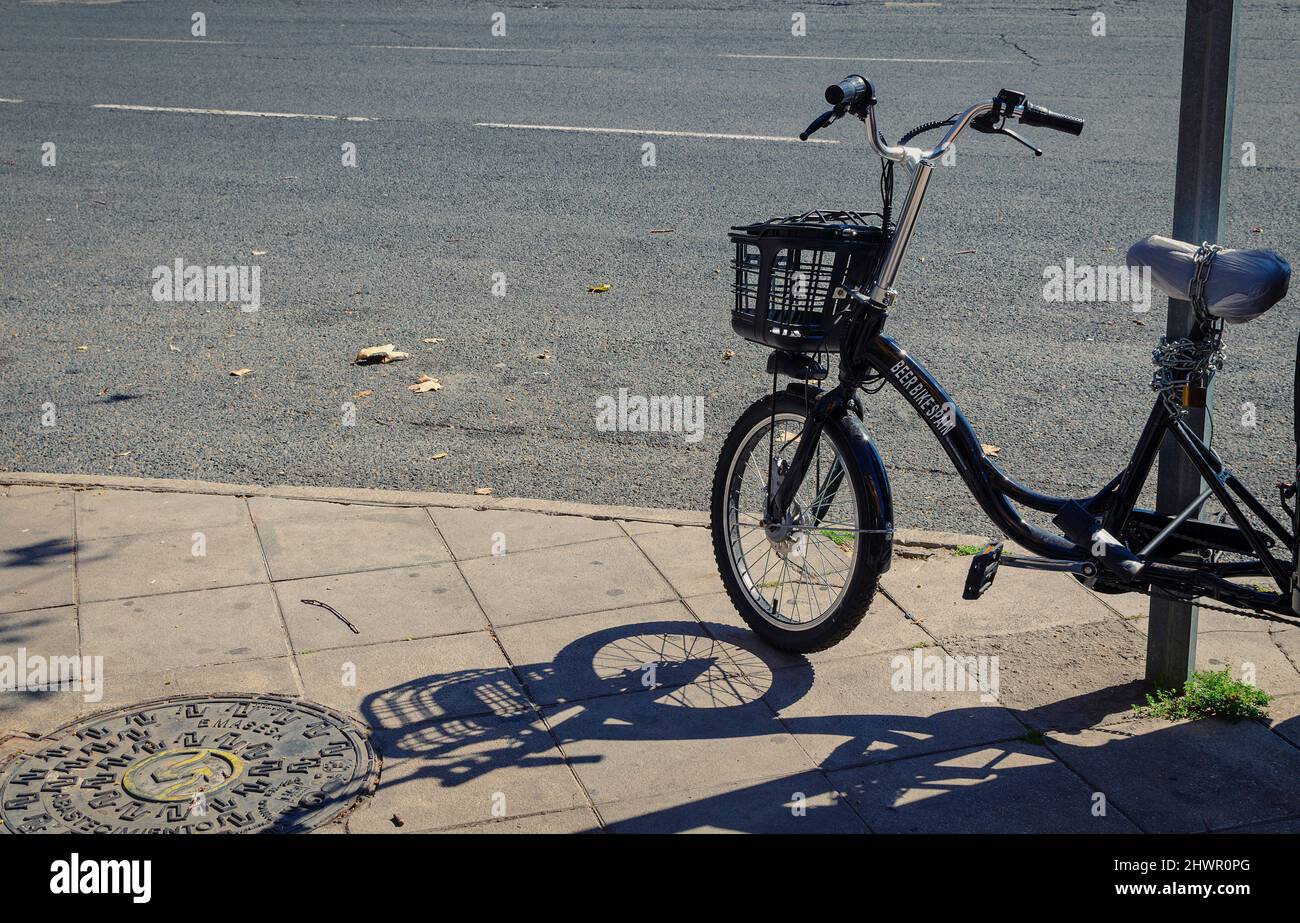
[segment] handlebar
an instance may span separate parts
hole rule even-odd
[[[1085,123],[1083,119],[1061,114],[1045,108],[1026,103],[1019,119],[1022,125],[1043,127],[1077,136],[1081,134]]]
[[[912,166],[923,161],[933,160],[945,153],[962,131],[979,118],[976,128],[982,131],[992,131],[991,124],[1002,119],[1015,119],[1024,125],[1042,127],[1078,136],[1083,130],[1084,120],[1028,103],[1024,94],[1003,89],[993,100],[971,106],[951,120],[951,127],[940,143],[930,150],[886,143],[878,127],[875,110],[877,100],[873,84],[863,76],[855,74],[825,88],[825,100],[834,107],[820,116],[799,136],[802,140],[846,114],[853,114],[866,123],[868,141],[882,158]],[[1012,132],[999,130],[1023,142],[1027,143]]]
[[[827,87],[824,94],[826,101],[833,106],[852,110],[859,107],[874,106],[876,102],[874,88],[870,81],[860,75],[853,74],[845,78],[838,83]]]

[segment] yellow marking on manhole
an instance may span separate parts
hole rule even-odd
[[[221,749],[192,747],[169,749],[153,754],[134,764],[123,777],[122,786],[130,794],[141,799],[158,802],[190,801],[196,793],[210,794],[227,787],[243,774],[245,761],[236,754]]]

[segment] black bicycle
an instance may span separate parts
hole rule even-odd
[[[1128,465],[1091,497],[1063,498],[1038,493],[1013,480],[988,458],[965,416],[926,368],[882,331],[896,293],[892,287],[936,162],[966,128],[1010,137],[1041,154],[1007,125],[1009,121],[1079,135],[1084,122],[1028,103],[1024,94],[1007,90],[944,120],[923,124],[889,146],[877,126],[874,87],[855,74],[825,90],[832,108],[813,121],[803,138],[846,116],[858,117],[882,163],[880,212],[820,211],[732,228],[736,262],[732,327],[744,338],[773,348],[767,364],[774,390],[746,410],[727,437],[716,469],[711,502],[712,535],[718,567],[731,599],[750,627],[769,643],[788,651],[811,652],[837,644],[860,623],[891,560],[894,533],[891,491],[884,465],[862,422],[861,398],[888,384],[902,394],[934,433],[981,508],[1004,533],[1032,555],[1004,555],[998,542],[973,557],[963,597],[975,600],[991,585],[999,565],[1068,572],[1099,592],[1158,594],[1182,600],[1208,597],[1247,611],[1294,619],[1300,611],[1295,481],[1279,485],[1285,524],[1251,493],[1187,423],[1189,410],[1205,406],[1209,383],[1222,364],[1222,325],[1256,318],[1286,294],[1291,268],[1273,252],[1198,246],[1151,236],[1128,252],[1128,265],[1149,268],[1157,288],[1193,306],[1194,325],[1185,338],[1162,338],[1154,353],[1154,404]],[[1204,479],[1204,491],[1176,515],[1138,508],[1136,503],[1166,436],[1178,445]],[[894,165],[909,169],[912,181],[896,219],[892,211]],[[1015,503],[1051,514],[1059,536],[1023,520]],[[908,146],[914,136],[943,128],[948,131],[933,150]],[[1225,521],[1202,521],[1199,513],[1212,496],[1227,513]],[[838,385],[824,389],[830,354],[840,354]],[[1278,589],[1269,592],[1239,581],[1246,576],[1267,576]],[[1296,388],[1297,469],[1300,473],[1300,387]],[[781,376],[795,380],[779,389]]]

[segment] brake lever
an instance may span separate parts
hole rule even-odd
[[[995,133],[1006,135],[1031,150],[1037,156],[1042,156],[1043,150],[1039,149],[1032,143],[1014,131],[1000,126]]]
[[[814,120],[799,136],[801,141],[805,141],[813,134],[842,117],[845,113],[845,107],[841,106],[837,106],[823,113]]]
[[[971,127],[978,131],[988,134],[999,134],[1007,136],[1033,151],[1036,156],[1042,156],[1043,152],[1025,138],[1013,130],[1005,128],[1005,117],[998,124],[994,124],[996,117],[993,113],[988,113],[975,119],[971,123]]]

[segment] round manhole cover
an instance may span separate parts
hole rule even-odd
[[[18,757],[0,777],[0,831],[10,833],[301,832],[334,819],[377,782],[377,763],[365,730],[344,716],[320,705],[278,695],[181,696],[127,707],[65,726],[45,739],[41,750]]]

